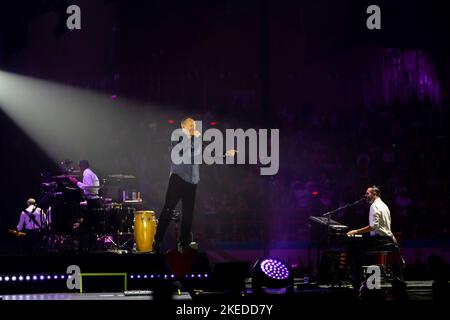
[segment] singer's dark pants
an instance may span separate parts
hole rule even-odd
[[[180,178],[177,174],[171,174],[169,181],[168,189],[166,195],[165,203],[158,221],[157,232],[156,230],[155,239],[156,242],[161,242],[169,225],[173,215],[173,211],[181,199],[182,202],[182,218],[180,240],[181,246],[185,248],[187,247],[191,241],[191,230],[192,224],[196,190],[197,185],[189,183]]]

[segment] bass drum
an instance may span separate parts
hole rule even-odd
[[[136,211],[134,219],[134,237],[137,251],[142,253],[147,252],[151,252],[153,249],[153,243],[157,225],[157,220],[154,211]]]
[[[122,206],[117,204],[112,206],[109,210],[109,225],[108,230],[113,234],[126,234],[133,233],[133,229],[136,210],[133,208],[122,208]]]

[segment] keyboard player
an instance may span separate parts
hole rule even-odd
[[[397,243],[397,242],[391,230],[391,220],[390,211],[388,207],[381,199],[380,189],[376,186],[367,188],[365,196],[367,202],[371,204],[369,212],[369,224],[362,228],[348,231],[346,235],[351,236],[370,232],[371,240],[375,246],[390,243]]]
[[[350,255],[352,274],[354,285],[359,286],[363,280],[362,269],[363,262],[366,252],[370,250],[374,250],[378,247],[389,244],[397,244],[397,241],[391,230],[391,220],[390,211],[387,205],[382,201],[381,196],[380,188],[376,186],[372,186],[366,189],[365,198],[370,205],[369,216],[369,224],[363,228],[348,231],[346,235],[350,237],[366,233],[371,233],[367,243],[361,248],[355,251],[353,247],[353,252],[349,252]],[[400,271],[396,273],[400,279],[401,277],[401,273]]]

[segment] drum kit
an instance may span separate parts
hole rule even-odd
[[[147,253],[153,251],[153,240],[156,232],[157,220],[154,211],[147,211],[143,210],[144,203],[141,197],[141,193],[136,191],[128,192],[135,189],[131,187],[135,178],[133,175],[119,174],[109,175],[107,179],[102,179],[99,189],[103,207],[89,211],[81,204],[86,203],[82,191],[70,181],[70,177],[79,178],[81,172],[73,170],[66,170],[63,174],[47,176],[41,184],[43,197],[37,202],[40,206],[47,209],[47,230],[42,230],[44,235],[40,244],[40,251],[66,251],[77,251],[72,247],[80,245],[77,239],[83,219],[88,214],[96,216],[90,218],[96,222],[92,231],[97,237],[96,249],[122,253],[130,251],[135,251],[141,253]]]

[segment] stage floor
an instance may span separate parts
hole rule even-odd
[[[154,296],[150,293],[132,294],[134,293],[125,294],[122,292],[112,292],[108,293],[53,293],[31,294],[22,294],[4,295],[0,295],[0,297],[5,301],[53,301],[82,300],[88,300],[92,301],[99,300],[154,300]],[[181,293],[181,295],[176,294],[172,295],[172,300],[179,301],[193,300],[189,293]]]
[[[46,293],[24,294],[8,294],[0,295],[0,298],[5,301],[36,301],[40,300],[45,301],[90,300],[138,300],[142,301],[149,300],[155,300],[151,291],[137,290],[136,291],[122,292],[83,293]],[[351,286],[347,285],[336,287],[311,285],[305,286],[300,284],[296,286],[290,297],[301,300],[305,298],[318,301],[330,299],[330,297],[341,298],[348,297],[352,290]],[[432,301],[432,296],[431,291],[432,285],[432,281],[406,281],[407,287],[407,296],[409,301]],[[172,294],[172,301],[186,301],[195,300],[190,293],[181,291],[180,294]],[[200,299],[216,299],[220,300],[224,293],[218,292],[202,292]],[[273,289],[265,292],[267,292],[269,297],[281,297],[285,292],[281,289]],[[389,284],[384,284],[381,289],[388,290],[392,287]],[[252,297],[251,289],[248,287],[248,297]],[[241,300],[245,300],[244,296]]]

